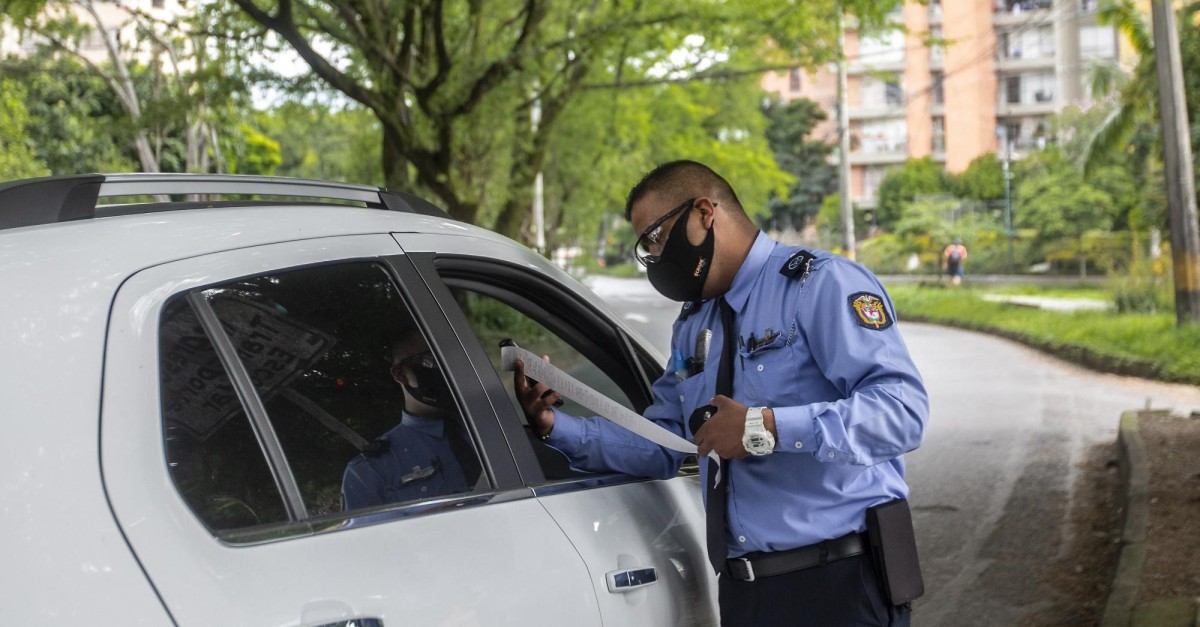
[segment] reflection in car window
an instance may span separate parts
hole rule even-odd
[[[160,332],[161,390],[166,455],[170,474],[185,502],[211,530],[231,529],[287,521],[287,516],[280,494],[227,374],[222,367],[215,350],[192,309],[184,299],[178,298],[167,304],[162,315]]]
[[[622,388],[604,371],[564,339],[536,320],[496,298],[463,287],[451,287],[451,292],[463,310],[473,331],[489,354],[493,365],[507,390],[515,412],[524,421],[524,413],[516,399],[512,384],[512,373],[501,371],[499,344],[502,339],[512,339],[521,347],[539,355],[550,355],[552,364],[589,386],[635,412],[639,411]],[[565,457],[533,438],[543,473],[550,479],[571,477],[579,474],[566,470]],[[592,411],[565,397],[563,411],[576,415],[594,415]]]
[[[486,482],[451,389],[439,364],[388,273],[379,265],[360,262],[301,269],[248,279],[204,290],[204,295],[233,346],[267,412],[309,516],[331,515],[342,511],[467,492]],[[220,462],[233,476],[241,476],[244,466],[266,466],[260,448],[226,377],[227,396],[204,399],[165,414],[169,429],[182,430],[205,445],[209,465]],[[187,425],[208,425],[208,432],[236,429],[242,438],[237,455],[210,441],[212,436]],[[180,456],[181,447],[168,441],[168,458],[177,477],[200,462]],[[216,514],[191,497],[188,502],[206,524],[215,529],[233,529]],[[179,374],[201,368],[221,370],[212,349],[205,361],[177,360]],[[164,369],[164,407],[179,404],[170,391],[182,386]],[[164,346],[175,340],[164,325]],[[183,299],[171,303],[177,309],[188,309]]]

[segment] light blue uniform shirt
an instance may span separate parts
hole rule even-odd
[[[773,454],[730,461],[728,506],[729,556],[734,557],[753,551],[783,551],[866,529],[866,508],[908,495],[901,455],[920,446],[929,412],[925,386],[894,323],[894,308],[877,278],[862,266],[829,253],[782,246],[760,232],[725,297],[736,313],[739,353],[734,364],[733,398],[742,404],[773,408],[778,437]],[[684,455],[659,447],[600,417],[572,417],[558,411],[548,443],[566,454],[576,469],[669,479],[676,474]],[[680,381],[671,365],[653,385],[655,402],[644,414],[664,428],[692,440],[688,417],[713,397],[723,338],[716,298],[685,309],[673,326],[672,349],[692,358],[697,336],[705,329],[713,331],[704,372]],[[707,476],[707,458],[701,460],[702,476]]]
[[[445,422],[440,419],[419,417],[403,412],[401,422],[377,439],[386,442],[386,447],[376,454],[364,453],[351,460],[344,472],[342,484],[343,506],[347,510],[466,492],[469,488],[463,470],[446,435]]]

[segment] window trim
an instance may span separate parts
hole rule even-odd
[[[165,477],[194,519],[217,540],[228,546],[241,547],[321,534],[473,506],[533,497],[533,493],[521,482],[511,450],[488,444],[504,437],[498,420],[482,410],[473,399],[485,396],[474,385],[464,385],[473,377],[447,376],[466,429],[471,435],[483,470],[491,482],[487,490],[449,495],[439,498],[382,505],[377,507],[310,517],[283,448],[270,422],[269,416],[232,341],[222,327],[204,292],[226,284],[267,275],[330,266],[363,263],[377,266],[385,272],[440,362],[449,370],[474,367],[461,349],[444,338],[456,335],[449,322],[433,313],[442,309],[421,273],[413,265],[409,255],[401,252],[394,255],[356,256],[270,268],[218,279],[168,295],[161,301],[160,314],[171,299],[182,298],[188,302],[213,346],[255,434],[282,500],[289,520],[231,529],[215,529],[202,519],[182,495],[173,477]],[[163,458],[167,460],[166,439],[160,434]],[[157,421],[161,429],[165,425],[161,413]],[[161,330],[161,320],[157,320],[155,330]],[[349,525],[351,520],[368,518]]]
[[[481,381],[495,397],[493,404],[498,416],[502,416],[508,443],[526,481],[538,494],[570,492],[617,484],[647,481],[651,479],[615,474],[588,475],[552,480],[545,477],[534,450],[521,428],[522,422],[513,409],[509,396],[491,362],[450,290],[451,286],[469,289],[496,299],[537,321],[578,350],[572,339],[592,349],[579,351],[586,358],[601,366],[610,365],[613,369],[601,368],[627,394],[640,414],[653,402],[652,384],[655,378],[648,375],[647,363],[653,363],[651,356],[640,350],[624,330],[608,321],[600,311],[552,279],[530,270],[528,266],[494,258],[485,259],[458,254],[417,253],[408,255],[419,269],[430,274],[429,284],[431,293],[443,303],[442,309],[455,327],[466,329],[474,346],[463,345],[476,361]],[[605,328],[611,342],[597,341],[594,335],[580,330],[589,321],[593,329]],[[612,377],[613,370],[620,372],[622,376]],[[616,350],[605,350],[606,343]],[[560,333],[567,326],[567,333]]]
[[[209,339],[237,395],[264,456],[273,478],[283,498],[283,503],[290,521],[295,522],[308,519],[307,509],[295,477],[262,401],[242,360],[238,357],[232,341],[222,326],[205,293],[208,287],[189,292],[185,297]]]

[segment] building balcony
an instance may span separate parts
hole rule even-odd
[[[873,60],[868,57],[860,61],[851,62],[847,66],[847,75],[858,75],[870,72],[903,72],[906,66],[903,57],[897,60],[893,59],[885,60]]]
[[[854,120],[905,117],[907,113],[906,107],[902,104],[886,104],[888,105],[860,107],[849,107],[847,112],[849,119]]]
[[[1054,114],[1058,109],[1057,105],[1052,97],[1047,100],[1015,103],[1001,102],[997,105],[996,114],[999,117],[1011,117],[1041,115]]]
[[[1015,72],[1027,70],[1032,70],[1051,69],[1055,67],[1056,60],[1055,55],[1051,54],[1034,57],[1006,56],[999,57],[996,62],[997,70],[1003,72]]]
[[[849,160],[851,165],[879,165],[900,164],[907,160],[908,157],[906,145],[897,145],[886,151],[872,151],[868,152],[860,150],[852,151]]]
[[[1051,9],[1051,0],[1035,0],[1037,1],[1006,2],[997,8],[993,15],[993,25],[998,27],[1003,26],[1022,26],[1043,23],[1049,23],[1053,21],[1054,13]]]

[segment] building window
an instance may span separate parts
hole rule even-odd
[[[877,195],[878,188],[887,174],[887,168],[882,166],[868,166],[863,169],[863,199],[874,199]]]
[[[889,75],[884,80],[872,74],[866,74],[861,78],[860,106],[867,108],[895,107],[904,105],[904,94],[898,77],[894,75]]]
[[[1008,104],[1019,104],[1021,101],[1021,76],[1008,76],[1005,82],[1005,102]]]
[[[941,72],[931,72],[931,91],[932,101],[934,105],[944,105],[944,74]]]
[[[1044,26],[1033,29],[1022,29],[1014,31],[1001,33],[1000,37],[999,56],[1004,59],[1032,59],[1053,57],[1055,53],[1055,42],[1053,26]]]
[[[801,74],[799,68],[794,68],[789,71],[789,90],[792,92],[797,92],[801,90]]]
[[[907,152],[907,123],[905,119],[865,120],[858,128],[859,144],[859,151],[863,154],[877,154],[900,153]]]
[[[1115,58],[1117,54],[1116,34],[1111,26],[1085,26],[1080,28],[1080,56],[1084,59],[1095,59],[1099,58],[1108,59]]]
[[[941,27],[931,27],[930,32],[930,62],[936,64],[944,63],[945,53],[945,47],[943,44],[943,31]]]
[[[904,103],[904,95],[900,83],[894,80],[886,83],[885,92],[886,104],[890,107],[902,106]]]
[[[859,44],[859,61],[866,66],[891,63],[899,63],[904,61],[904,31],[895,30],[873,37],[862,38]]]
[[[936,153],[945,153],[945,124],[944,117],[939,116],[932,119],[932,150]]]

